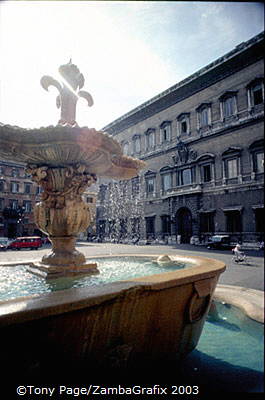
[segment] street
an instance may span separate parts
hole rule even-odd
[[[249,259],[249,264],[239,264],[232,263],[232,252],[228,251],[210,250],[204,247],[185,244],[173,245],[147,245],[143,246],[123,244],[99,243],[83,242],[79,241],[76,247],[80,251],[87,257],[106,255],[127,254],[141,254],[160,255],[164,254],[173,255],[179,254],[184,255],[198,256],[217,259],[223,261],[226,265],[226,270],[219,278],[219,284],[232,285],[264,291],[264,255],[263,251],[249,250],[245,252]],[[45,245],[39,250],[24,250],[16,251],[8,250],[4,252],[0,252],[0,265],[9,262],[36,261],[40,261],[43,255],[48,253],[51,249],[51,245]]]

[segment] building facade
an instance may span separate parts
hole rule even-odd
[[[0,161],[0,237],[14,238],[20,236],[30,236],[34,235],[43,236],[45,235],[39,230],[34,221],[33,209],[35,204],[40,201],[40,195],[43,189],[31,180],[31,176],[26,173],[24,164],[15,163],[11,161]],[[86,232],[80,233],[80,239],[87,239],[87,236],[94,236],[96,233],[96,226],[95,222],[96,216],[96,208],[97,188],[94,184],[94,192],[89,188],[83,193],[83,200],[88,206],[91,218],[91,224]]]
[[[25,164],[20,164],[9,161],[0,161],[0,237],[14,238],[18,236],[24,236],[39,235],[40,232],[34,222],[33,209],[35,202],[39,200],[39,196],[41,192],[41,188],[31,181],[30,176],[25,173]]]
[[[264,226],[263,217],[264,159],[264,32],[241,44],[230,52],[199,71],[106,126],[104,130],[115,137],[122,145],[124,153],[145,161],[147,166],[136,178],[125,182],[105,182],[100,185],[97,213],[97,234],[106,238],[131,239],[136,236],[142,239],[153,239],[189,242],[193,236],[203,241],[213,234],[230,234],[233,241],[259,241],[263,239]]]

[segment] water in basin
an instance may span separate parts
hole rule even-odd
[[[228,304],[216,302],[219,318],[216,322],[210,316],[205,323],[201,337],[195,349],[186,358],[182,367],[185,376],[188,375],[189,383],[194,382],[199,385],[201,392],[248,392],[264,392],[264,324],[255,321],[248,317],[238,308]]]
[[[214,322],[209,316],[204,328],[203,334],[200,339],[197,350],[212,356],[216,359],[225,361],[231,364],[252,369],[258,371],[264,371],[264,325],[250,318],[238,308],[229,304],[216,302],[218,312],[220,319]]]
[[[98,258],[92,260],[97,262],[99,266],[100,274],[76,277],[74,278],[61,278],[51,281],[46,281],[42,278],[31,274],[27,271],[27,266],[4,267],[0,267],[0,300],[6,300],[35,294],[48,293],[54,291],[87,286],[104,284],[116,281],[129,279],[172,271],[189,267],[195,264],[177,262],[169,266],[162,266],[148,257],[123,256],[125,257],[118,257]]]

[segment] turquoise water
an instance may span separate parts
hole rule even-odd
[[[203,328],[203,333],[196,348],[197,350],[210,356],[217,360],[222,361],[241,368],[248,368],[255,371],[264,372],[264,325],[249,318],[239,309],[228,304],[222,303],[216,303],[217,308],[220,319],[214,323],[209,316]]]
[[[46,281],[42,278],[29,273],[26,266],[4,267],[0,267],[0,300],[7,300],[31,295],[35,294],[48,293],[59,290],[97,285],[144,276],[162,273],[190,267],[192,264],[177,262],[170,266],[162,266],[146,257],[136,257],[132,256],[128,257],[113,257],[92,259],[97,262],[100,273],[95,275],[66,278],[59,278],[52,281]]]

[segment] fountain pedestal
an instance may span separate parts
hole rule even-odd
[[[85,166],[76,164],[68,167],[53,167],[29,165],[26,172],[31,174],[33,180],[43,187],[42,202],[36,204],[34,210],[35,222],[40,230],[47,234],[52,244],[52,252],[42,257],[42,261],[30,267],[30,271],[38,275],[49,278],[79,274],[85,274],[98,272],[96,263],[87,263],[84,255],[74,248],[78,234],[86,230],[90,223],[91,219],[88,205],[83,202],[82,195],[84,189],[96,181],[96,177],[87,172]]]
[[[53,237],[49,236],[49,238],[52,243],[52,252],[44,256],[40,262],[35,263],[28,267],[28,271],[44,278],[49,279],[68,276],[99,273],[97,266],[97,263],[86,262],[86,258],[82,253],[75,249],[76,237]]]

